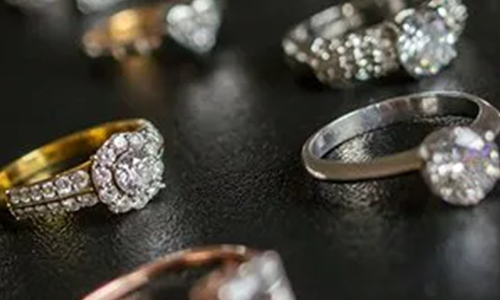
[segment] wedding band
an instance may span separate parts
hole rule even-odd
[[[359,0],[328,8],[296,26],[286,34],[283,43],[284,52],[296,66],[305,66],[313,71],[319,80],[334,87],[343,87],[357,81],[364,81],[385,76],[403,67],[410,76],[417,77],[435,75],[450,64],[457,56],[456,43],[465,26],[468,15],[466,6],[459,0],[397,0],[367,1]]]
[[[164,165],[162,161],[163,145],[163,138],[156,128],[148,121],[143,119],[132,119],[109,123],[79,132],[62,138],[31,152],[0,170],[0,206],[6,206],[16,219],[53,215],[72,212],[101,203],[105,204],[113,213],[124,213],[134,209],[141,209],[163,188],[162,179]],[[90,159],[73,168],[63,169],[73,161],[84,156],[88,159],[90,154]]]
[[[391,99],[362,108],[335,120],[318,131],[305,143],[302,153],[303,162],[310,174],[321,180],[350,181],[373,179],[397,175],[412,171],[421,170],[423,176],[432,191],[448,203],[465,206],[479,203],[493,188],[500,175],[500,164],[498,148],[494,141],[500,130],[500,112],[488,102],[475,96],[457,92],[430,92]],[[469,126],[460,126],[444,128],[430,134],[419,147],[401,153],[379,158],[366,162],[345,162],[325,159],[325,155],[343,143],[359,135],[395,124],[420,118],[435,117],[445,115],[457,115],[475,118]]]
[[[110,9],[91,18],[82,37],[82,44],[85,52],[92,57],[97,57],[110,55],[116,58],[121,58],[131,54],[145,55],[160,47],[166,35],[185,48],[197,54],[203,55],[211,51],[216,43],[217,33],[221,24],[221,8],[217,0],[176,0],[174,1],[163,1],[153,4],[136,4],[132,6],[120,3],[119,8]]]
[[[191,291],[191,300],[231,300],[254,299],[258,296],[271,300],[295,300],[293,292],[292,292],[279,255],[274,251],[260,252],[249,249],[243,246],[231,245],[220,245],[186,250],[168,255],[152,263],[143,266],[129,274],[114,280],[88,295],[82,300],[109,300],[130,299],[128,297],[144,288],[161,275],[166,273],[194,267],[207,266],[217,263],[221,264],[220,269],[210,274],[196,285]]]

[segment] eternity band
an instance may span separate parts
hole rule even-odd
[[[357,110],[334,121],[318,131],[304,144],[302,157],[307,170],[316,178],[324,180],[349,181],[373,179],[392,176],[412,171],[421,170],[424,178],[433,192],[448,203],[465,206],[479,203],[493,188],[500,175],[499,152],[494,140],[500,131],[500,112],[486,101],[475,96],[457,92],[431,92],[400,97],[388,100]],[[476,118],[469,126],[460,126],[443,128],[430,134],[418,148],[365,162],[348,163],[324,158],[328,153],[343,143],[359,135],[394,124],[419,118],[435,117],[445,115],[456,115]]]
[[[334,87],[345,87],[357,81],[363,81],[383,77],[402,68],[413,77],[427,76],[436,74],[451,63],[457,55],[456,43],[465,26],[468,15],[466,6],[459,0],[394,0],[368,1],[358,0],[329,8],[315,15],[291,29],[283,39],[283,50],[294,66],[313,71],[319,80]]]
[[[253,299],[286,300],[294,300],[295,297],[291,289],[280,258],[276,252],[271,251],[261,252],[249,249],[245,246],[231,245],[219,245],[185,250],[164,256],[156,261],[141,267],[129,274],[114,280],[95,291],[82,300],[114,300],[137,299],[141,297],[132,297],[138,292],[163,274],[180,270],[191,267],[209,266],[217,263],[221,264],[220,268],[199,281],[190,291],[190,300],[230,300]]]
[[[83,49],[90,57],[98,57],[110,55],[116,58],[121,58],[131,54],[138,54],[142,55],[149,54],[162,45],[165,36],[169,37],[185,48],[197,54],[203,55],[211,51],[216,43],[217,33],[221,23],[221,8],[217,0],[177,0],[173,1],[158,1],[154,4],[137,4],[131,5],[126,1],[120,2],[118,6],[88,18],[86,28],[82,38]]]
[[[0,205],[7,207],[17,219],[54,215],[62,213],[74,212],[86,207],[94,206],[100,202],[106,205],[113,213],[122,213],[135,209],[143,208],[158,192],[163,187],[162,180],[164,165],[162,161],[163,145],[163,138],[156,128],[148,121],[143,119],[133,119],[109,123],[64,137],[38,149],[22,157],[4,168],[0,172]],[[65,168],[77,159],[84,157],[88,159],[90,154],[91,158],[75,167]]]

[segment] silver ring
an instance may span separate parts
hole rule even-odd
[[[475,96],[457,92],[431,92],[394,98],[362,108],[335,120],[318,131],[305,143],[302,153],[303,161],[309,173],[320,180],[351,181],[382,178],[419,170],[433,192],[448,203],[465,206],[477,204],[491,191],[500,175],[500,163],[499,152],[494,140],[500,131],[500,112],[486,101]],[[476,118],[469,126],[459,126],[443,128],[430,134],[419,147],[400,153],[375,159],[368,162],[353,163],[324,159],[325,155],[341,144],[359,135],[394,124],[419,118],[442,116],[445,115],[458,115]]]
[[[196,54],[201,55],[207,54],[215,47],[218,33],[222,19],[222,7],[218,0],[176,0],[174,1],[157,1],[153,4],[145,4],[129,3],[129,1],[122,1],[115,7],[104,12],[89,17],[82,39],[83,50],[91,57],[97,57],[110,55],[119,58],[132,54],[148,55],[161,46],[165,37],[169,37],[182,47]]]
[[[293,65],[313,71],[319,80],[334,87],[343,87],[357,81],[365,81],[387,75],[403,67],[410,76],[417,77],[435,75],[450,64],[457,55],[456,44],[465,26],[468,15],[466,6],[459,0],[399,0],[365,1],[360,0],[329,8],[313,16],[291,29],[285,36],[282,44],[285,54],[290,58]]]

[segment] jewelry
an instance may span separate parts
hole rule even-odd
[[[243,246],[227,245],[190,249],[168,255],[142,267],[129,274],[114,280],[87,296],[82,300],[114,300],[125,299],[146,286],[156,278],[165,273],[191,267],[196,267],[218,263],[222,264],[220,269],[210,274],[196,285],[191,291],[190,300],[227,300],[256,299],[260,296],[272,300],[295,300],[293,292],[292,292],[279,255],[273,251],[261,252],[251,250]]]
[[[109,123],[70,135],[33,151],[0,170],[0,206],[6,206],[17,219],[52,215],[67,212],[75,212],[83,208],[93,206],[100,202],[106,205],[113,213],[124,213],[134,209],[141,209],[165,186],[161,183],[164,167],[161,157],[163,152],[163,139],[159,132],[150,122],[143,119],[133,119]],[[58,173],[62,164],[83,156],[87,156],[94,153],[89,160],[77,166]]]
[[[136,54],[145,55],[160,47],[163,41],[163,37],[167,35],[185,48],[201,55],[211,52],[216,43],[217,33],[221,23],[221,8],[217,0],[178,0],[162,2],[158,4],[137,6],[124,8],[122,4],[119,8],[93,18],[89,23],[82,39],[84,51],[91,57],[97,57],[111,55],[118,59],[130,54]]]
[[[320,180],[350,181],[380,178],[397,175],[412,171],[421,170],[423,176],[433,193],[449,203],[464,206],[477,204],[491,191],[500,175],[500,163],[498,147],[493,141],[500,131],[500,112],[486,101],[475,96],[457,92],[433,92],[428,93],[405,96],[384,101],[355,111],[335,120],[318,131],[304,144],[302,158],[309,173]],[[349,163],[325,159],[324,156],[341,144],[359,135],[397,123],[420,118],[440,116],[448,114],[461,115],[476,118],[469,126],[459,126],[440,129],[429,135],[420,146],[415,149],[365,162]]]
[[[347,3],[324,10],[298,25],[287,33],[283,41],[283,50],[295,65],[312,69],[319,80],[334,87],[343,87],[357,81],[365,81],[387,75],[398,70],[402,66],[412,77],[435,75],[450,64],[457,55],[456,43],[465,26],[468,15],[466,6],[459,0],[426,0],[410,1],[381,0],[383,1],[361,1]],[[411,6],[416,2],[420,4]]]

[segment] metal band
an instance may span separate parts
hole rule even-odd
[[[500,112],[484,100],[468,94],[456,92],[431,92],[400,97],[388,100],[357,110],[330,123],[316,133],[305,143],[302,153],[303,161],[308,171],[317,179],[345,181],[372,179],[396,175],[407,172],[419,170],[423,165],[423,160],[419,157],[417,149],[410,150],[402,153],[380,158],[364,163],[348,163],[325,159],[324,156],[341,144],[359,135],[394,124],[419,118],[449,115],[458,115],[476,118],[470,127],[479,132],[491,132],[497,135],[500,131]]]

